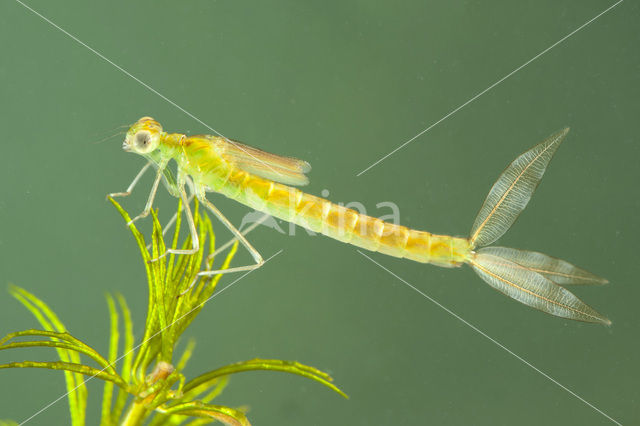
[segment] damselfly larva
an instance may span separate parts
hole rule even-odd
[[[148,161],[126,192],[111,195],[128,195],[150,165],[158,170],[144,212],[133,220],[146,216],[150,211],[159,183],[163,182],[171,194],[182,199],[194,246],[189,250],[169,250],[165,253],[189,254],[198,250],[199,243],[185,187],[223,223],[252,255],[255,264],[230,268],[220,271],[203,271],[198,274],[202,276],[256,269],[264,263],[261,255],[206,197],[206,192],[217,192],[257,210],[355,246],[393,256],[445,267],[457,267],[467,263],[488,284],[519,302],[556,316],[582,321],[609,324],[609,320],[572,294],[564,286],[580,284],[604,284],[608,281],[566,262],[541,253],[502,247],[484,247],[494,242],[506,232],[526,206],[560,143],[568,132],[566,128],[552,135],[515,159],[500,176],[491,189],[476,218],[469,238],[461,238],[415,230],[365,215],[294,188],[309,183],[305,174],[311,170],[309,164],[302,160],[274,155],[222,137],[204,135],[188,137],[182,134],[164,132],[160,124],[150,117],[143,117],[130,127],[123,144],[123,149],[143,156]],[[171,159],[176,161],[178,178],[174,182],[167,166]]]

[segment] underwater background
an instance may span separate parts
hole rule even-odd
[[[563,424],[635,424],[640,421],[640,351],[639,168],[640,60],[637,2],[623,1],[358,177],[359,173],[616,3],[602,1],[482,2],[412,1],[236,2],[214,1],[60,2],[7,0],[0,3],[0,158],[0,335],[37,326],[33,317],[4,290],[10,281],[46,300],[75,336],[106,353],[109,338],[105,292],[122,292],[131,306],[137,339],[142,335],[147,295],[146,278],[135,243],[105,194],[124,190],[145,162],[121,150],[122,130],[145,114],[156,118],[166,130],[194,134],[212,131],[53,26],[57,25],[222,134],[273,153],[306,159],[313,166],[307,191],[343,203],[360,201],[371,215],[390,214],[375,204],[391,200],[399,207],[401,224],[430,232],[466,236],[491,185],[511,160],[556,130],[572,126],[527,209],[498,245],[539,251],[565,259],[610,280],[608,286],[576,288],[576,295],[614,321],[611,327],[574,322],[546,315],[505,297],[482,282],[468,267],[448,270],[372,253],[366,254],[428,296],[424,297],[349,246],[298,228],[294,237],[260,226],[248,238],[265,258],[283,252],[209,302],[185,336],[195,337],[198,346],[185,374],[190,377],[223,364],[258,357],[296,360],[329,372],[351,399],[346,400],[318,384],[298,377],[267,372],[236,375],[218,401],[229,406],[250,405],[249,418],[254,425]],[[1,370],[0,417],[23,421],[65,393],[63,374],[43,370]],[[33,425],[68,424],[68,406],[63,398],[27,423]],[[150,174],[122,204],[132,215],[143,209],[152,180]],[[238,226],[249,209],[217,194],[208,197]],[[88,425],[98,421],[102,383],[91,380]],[[0,363],[21,359],[55,359],[53,351],[29,352],[0,352]],[[164,222],[175,211],[176,201],[161,187],[156,205]],[[241,249],[233,264],[247,264],[251,257]],[[214,220],[219,242],[231,234]],[[220,283],[228,285],[238,276],[227,276]]]

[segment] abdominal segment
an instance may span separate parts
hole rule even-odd
[[[423,263],[430,263],[447,267],[458,266],[466,261],[471,251],[470,245],[467,239],[435,234],[411,229],[362,214],[356,211],[303,192],[295,188],[258,178],[252,178],[248,190],[244,191],[241,197],[235,198],[255,209],[296,224],[312,231],[320,233],[342,242],[396,257],[405,258]]]

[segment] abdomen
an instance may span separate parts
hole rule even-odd
[[[461,265],[467,258],[472,250],[467,239],[429,233],[386,222],[305,193],[296,188],[287,186],[241,172],[236,176],[231,176],[220,192],[254,209],[341,241],[369,250],[424,263],[429,263],[449,267]]]

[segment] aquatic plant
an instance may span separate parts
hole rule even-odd
[[[231,374],[255,370],[269,370],[291,373],[317,381],[345,397],[347,396],[332,383],[332,378],[324,372],[297,362],[268,359],[253,359],[216,368],[188,380],[182,373],[194,350],[194,340],[190,341],[177,360],[174,353],[178,340],[214,293],[222,275],[204,277],[195,285],[191,286],[203,264],[210,269],[213,258],[204,254],[215,252],[215,237],[210,219],[206,214],[200,214],[196,203],[194,218],[201,243],[199,251],[192,255],[169,255],[157,261],[150,261],[166,251],[163,230],[157,218],[157,212],[152,211],[153,227],[150,247],[133,222],[128,226],[138,245],[147,275],[149,296],[144,335],[140,344],[134,344],[133,327],[130,310],[123,296],[119,294],[106,296],[110,317],[109,353],[104,356],[80,339],[73,336],[52,309],[29,291],[11,284],[8,291],[29,310],[42,326],[41,330],[31,329],[10,333],[0,340],[0,351],[15,348],[55,348],[60,360],[46,362],[26,361],[1,364],[0,368],[39,368],[64,371],[72,426],[85,425],[88,393],[85,376],[105,381],[102,402],[101,426],[120,425],[133,426],[145,423],[153,426],[186,424],[194,426],[218,421],[228,425],[243,426],[250,424],[246,416],[246,408],[234,408],[211,403],[227,385]],[[181,205],[179,204],[176,224],[170,248],[178,248]],[[229,251],[220,269],[227,269],[237,249],[237,241]],[[114,199],[108,198],[129,224],[130,216]],[[185,248],[192,246],[190,236],[181,245]],[[87,359],[98,366],[86,364]]]

